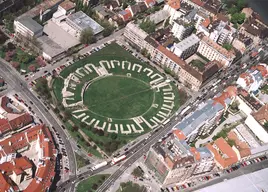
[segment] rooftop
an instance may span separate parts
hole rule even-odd
[[[226,58],[231,59],[235,57],[234,53],[231,51],[229,51],[225,49],[221,46],[219,45],[211,39],[203,34],[200,34],[199,37],[201,40],[202,41],[211,47],[212,47],[216,50],[221,54],[225,56]]]
[[[85,12],[80,11],[70,15],[67,19],[71,21],[76,25],[82,30],[90,28],[92,31],[94,35],[95,35],[103,31],[104,29],[104,28],[91,18],[84,13]]]
[[[65,50],[59,45],[47,36],[45,35],[44,35],[40,37],[39,36],[38,41],[40,41],[43,49],[43,52],[47,54],[48,55],[53,58],[53,57],[58,55],[64,52]]]
[[[200,39],[194,34],[191,35],[180,42],[176,44],[173,45],[178,49],[182,50],[186,50],[196,44],[199,43]]]
[[[41,25],[31,18],[26,16],[24,17],[20,17],[18,20],[19,22],[27,28],[34,33],[36,33],[40,32],[43,28]]]
[[[238,158],[235,152],[232,148],[223,138],[218,138],[214,143],[210,143],[206,145],[207,147],[214,155],[215,160],[223,167],[221,168],[225,168],[237,162],[238,160]]]
[[[65,2],[60,3],[59,7],[60,6],[61,7],[67,11],[75,8],[75,4],[72,2],[68,0],[63,1]]]

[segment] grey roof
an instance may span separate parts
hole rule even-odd
[[[196,149],[200,154],[201,159],[203,159],[207,158],[212,157],[212,155],[210,151],[205,147],[199,147],[201,148],[196,148]]]
[[[268,144],[262,146],[260,146],[256,148],[251,148],[251,153],[252,155],[265,152],[266,151],[268,151]]]
[[[41,31],[42,29],[43,31],[43,26],[42,26],[34,20],[31,18],[27,16],[23,17],[22,17],[18,19],[19,22],[35,34]]]
[[[224,107],[220,104],[218,103],[214,104],[214,100],[211,100],[211,99],[207,101],[202,108],[198,109],[192,114],[188,116],[181,122],[175,126],[177,128],[181,130],[187,136],[193,132],[195,130],[201,127],[205,124],[205,122],[211,119],[220,111],[224,109]],[[231,103],[231,99],[227,98],[225,101],[226,104],[230,104]]]
[[[214,185],[201,189],[197,190],[200,192],[267,192],[268,190],[268,181],[267,177],[268,173],[268,168],[266,168],[255,172],[247,174],[241,176],[226,180],[223,181]]]
[[[108,14],[110,13],[106,12],[106,9],[101,5],[99,5],[94,8],[93,9],[93,10],[98,12],[105,17],[106,16],[110,15]]]
[[[163,9],[164,10],[161,10],[155,13],[150,15],[150,16],[147,17],[156,24],[157,24],[163,21],[169,17],[170,15],[168,11]]]
[[[85,12],[79,11],[69,16],[68,19],[69,20],[76,24],[82,30],[90,28],[92,31],[94,35],[99,33],[103,31],[104,29],[104,28],[91,18],[84,13]]]
[[[178,49],[182,50],[182,51],[186,50],[199,42],[201,40],[194,34],[191,35],[180,42],[176,44],[173,45]]]
[[[40,37],[39,36],[38,41],[40,41],[43,49],[43,52],[47,54],[48,55],[53,58],[54,57],[64,52],[64,49],[59,45],[47,36],[45,35],[44,35]]]

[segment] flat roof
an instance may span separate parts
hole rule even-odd
[[[80,43],[78,39],[74,37],[66,31],[64,30],[59,26],[50,20],[49,20],[47,24],[44,28],[44,33],[46,33],[49,37],[51,39],[60,46],[64,49],[67,49],[74,46],[79,44]]]
[[[44,35],[40,37],[36,40],[40,41],[43,49],[43,52],[47,54],[48,55],[53,58],[54,57],[64,52],[64,49],[59,45],[47,36],[45,35]]]
[[[268,182],[267,178],[268,172],[268,168],[266,168],[258,171],[240,176],[235,178],[229,179],[220,183],[210,186],[206,187],[202,189],[196,190],[198,192],[222,192],[233,191],[233,192],[237,191],[250,192],[254,192],[259,191],[259,192],[263,191],[268,191]]]
[[[201,40],[194,34],[191,35],[180,42],[174,45],[177,49],[179,49],[183,51],[186,50],[199,42]]]
[[[42,30],[44,28],[41,25],[31,18],[27,16],[23,17],[22,17],[18,19],[18,23],[19,22],[30,30],[34,33],[36,33]]]
[[[94,35],[99,33],[103,31],[104,29],[104,28],[91,18],[83,12],[81,11],[79,11],[69,16],[67,19],[71,21],[81,28],[82,30],[90,28],[92,31]]]

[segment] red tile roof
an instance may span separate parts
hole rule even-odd
[[[5,175],[3,175],[0,171],[0,191],[3,192],[14,191],[12,190],[17,191],[19,191],[18,187],[13,184],[10,178]]]
[[[185,140],[186,138],[186,137],[182,131],[178,129],[174,130],[173,129],[173,134],[180,140]]]
[[[48,128],[43,125],[38,125],[22,132],[13,135],[13,136],[6,139],[0,142],[0,146],[1,146],[3,150],[7,150],[10,152],[2,154],[0,150],[0,155],[5,155],[25,147],[31,142],[39,139],[41,150],[43,150],[41,159],[44,163],[38,167],[34,178],[24,191],[25,192],[31,192],[35,191],[44,192],[49,188],[52,182],[55,175],[55,162],[56,158],[54,152],[55,154],[55,147],[52,141],[52,137],[50,132]],[[18,159],[15,159],[13,165],[11,162],[7,162],[0,165],[0,170],[4,171],[7,175],[11,175],[13,170],[17,174],[21,174],[25,170],[31,167],[30,161],[26,157],[22,157]],[[5,181],[0,179],[0,184]],[[1,190],[1,185],[0,188]]]
[[[195,147],[191,147],[190,150],[191,152],[194,156],[196,160],[196,161],[200,161],[201,157],[200,154],[201,153],[197,151]]]
[[[144,1],[147,7],[151,7],[155,5],[156,1],[155,3],[155,0],[146,0]]]
[[[218,97],[213,98],[214,102],[213,104],[215,105],[217,103],[221,104],[223,107],[227,107],[225,101],[227,98],[231,98],[235,96],[236,96],[237,92],[237,91],[236,87],[232,86],[228,86],[230,87],[226,88],[226,90]]]
[[[9,115],[8,113],[7,118],[9,119],[9,123],[14,131],[15,129],[20,128],[21,128],[31,123],[33,120],[30,114],[28,113],[24,113],[22,114],[16,114],[16,116],[11,117],[10,113]]]
[[[235,152],[232,148],[223,138],[218,138],[214,143],[210,144],[210,143],[205,146],[214,154],[214,159],[223,167],[221,168],[225,168],[237,162],[238,160],[238,158]],[[215,148],[214,146],[215,144]]]
[[[241,142],[234,131],[230,131],[228,134],[228,139],[233,140],[235,142],[235,146],[239,152],[241,158],[246,157],[250,155],[251,155],[251,151],[249,146],[246,142],[242,141]]]
[[[9,98],[5,96],[4,95],[1,99],[1,106],[5,111],[9,113],[13,112],[12,109],[7,106],[7,105],[9,102]]]
[[[0,134],[3,134],[8,132],[12,130],[11,126],[10,125],[8,120],[6,119],[0,119]]]
[[[205,3],[200,0],[190,0],[197,5],[202,7],[202,5],[203,7]]]
[[[68,0],[66,0],[60,4],[61,7],[67,11],[75,8],[75,4],[72,2]]]
[[[202,23],[203,26],[207,28],[209,26],[210,22],[210,18],[208,16]]]
[[[122,11],[119,13],[119,14],[124,21],[129,21],[132,17],[131,11],[127,9]]]
[[[181,5],[180,0],[169,0],[168,3],[169,6],[176,10],[180,9]]]

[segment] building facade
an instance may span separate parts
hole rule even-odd
[[[233,61],[235,57],[235,55],[232,51],[228,51],[219,45],[211,39],[203,34],[199,34],[199,38],[201,39],[197,52],[198,52],[209,60],[212,61],[212,60],[216,60],[223,64],[226,67],[230,65]]]
[[[198,48],[200,39],[194,34],[192,34],[192,35],[186,38],[180,42],[176,44],[174,44],[173,49],[172,47],[174,54],[175,54],[180,57],[180,58],[184,60],[186,59],[195,53],[197,53],[196,52]]]
[[[194,28],[194,25],[192,23],[188,23],[184,21],[181,19],[176,19],[175,21],[174,19],[173,26],[171,32],[172,32],[174,37],[175,37],[179,40],[181,41],[182,40],[189,36],[193,32]]]
[[[22,17],[14,21],[14,28],[16,36],[21,37],[27,37],[31,38],[34,37],[38,37],[42,36],[43,32],[43,27],[34,20],[32,18],[28,17]]]

